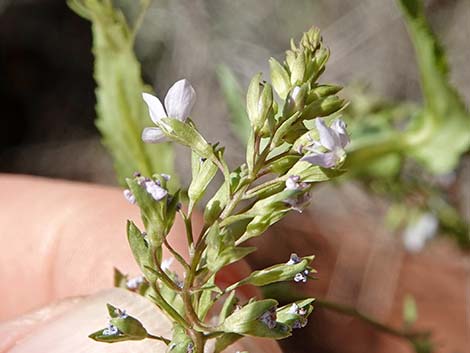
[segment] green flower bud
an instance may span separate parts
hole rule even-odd
[[[305,98],[307,94],[308,89],[308,85],[306,84],[300,86],[296,86],[292,88],[287,97],[285,104],[283,108],[283,118],[286,119],[293,115],[296,112],[300,112],[303,110],[305,103]]]
[[[261,84],[260,82],[261,74],[256,74],[252,80],[248,89],[247,98],[247,112],[252,126],[255,132],[259,132],[263,127],[267,118],[271,115],[273,115],[273,97],[272,86],[267,83]],[[260,87],[263,87],[262,91],[260,93]]]
[[[314,101],[318,99],[324,98],[331,95],[334,95],[339,92],[342,88],[341,86],[331,85],[320,85],[309,91],[305,104],[308,105]]]
[[[323,117],[329,115],[338,111],[346,105],[346,101],[342,99],[337,96],[329,96],[324,98],[318,99],[309,104],[304,110],[302,114],[302,118],[306,120],[312,119],[318,117]]]
[[[284,99],[286,98],[290,88],[290,81],[288,73],[284,67],[275,59],[271,58],[269,62],[271,74],[271,79],[273,87],[276,92],[280,98]]]

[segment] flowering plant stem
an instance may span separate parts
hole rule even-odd
[[[179,191],[172,193],[168,185],[171,176],[164,174],[154,174],[150,178],[137,173],[127,181],[129,188],[123,192],[128,201],[139,206],[145,231],[141,231],[132,221],[128,222],[128,241],[144,277],[124,281],[125,286],[149,298],[173,321],[173,335],[171,340],[161,339],[172,353],[202,353],[208,339],[215,339],[215,353],[220,352],[244,335],[280,339],[290,336],[293,330],[306,326],[308,316],[313,310],[312,299],[301,300],[282,307],[273,299],[252,299],[240,305],[236,290],[243,285],[264,286],[272,283],[290,281],[304,284],[315,270],[309,266],[314,256],[300,257],[294,253],[287,262],[256,271],[222,289],[215,281],[217,274],[227,266],[241,260],[256,249],[243,245],[248,239],[262,235],[270,226],[281,219],[291,210],[302,211],[310,201],[310,190],[319,182],[328,180],[342,173],[341,168],[346,158],[345,147],[350,142],[344,122],[330,115],[341,110],[346,103],[335,95],[339,90],[337,86],[321,85],[316,81],[325,68],[329,53],[323,46],[318,29],[313,28],[304,34],[298,46],[292,44],[283,65],[271,58],[271,84],[261,80],[261,73],[254,76],[247,91],[247,109],[251,127],[250,140],[247,145],[246,162],[235,169],[230,169],[223,156],[224,149],[217,144],[208,144],[189,117],[196,98],[195,90],[186,79],[178,81],[169,90],[163,102],[153,95],[144,92],[142,96],[148,107],[150,117],[155,126],[144,128],[141,139],[147,143],[158,143],[170,140],[188,147],[192,154],[192,180],[187,192],[189,200],[187,211],[183,211],[179,202]],[[160,336],[150,335],[138,320],[130,316],[124,311],[109,305],[108,310],[111,317],[108,327],[89,336],[95,340],[112,343],[124,340],[155,339]],[[219,169],[224,177],[223,183],[204,208],[204,224],[197,237],[193,232],[193,212]],[[189,257],[188,261],[166,240],[177,214],[184,220]],[[182,265],[184,280],[180,279],[163,257],[163,246]],[[213,321],[207,320],[207,314],[215,312],[216,304],[223,305]],[[275,93],[279,96],[280,105],[274,99]]]

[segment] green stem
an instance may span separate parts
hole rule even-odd
[[[162,336],[158,336],[147,333],[147,338],[152,339],[158,340],[163,342],[167,345],[169,345],[171,342],[171,340],[166,338]]]
[[[376,329],[388,334],[398,337],[413,341],[417,339],[423,338],[427,338],[430,334],[427,332],[410,331],[406,330],[393,328],[382,323],[358,311],[356,308],[336,303],[321,299],[316,299],[315,304],[319,307],[349,316],[357,318],[365,322],[370,325]]]
[[[164,244],[170,252],[184,268],[186,270],[190,269],[189,268],[189,265],[184,259],[168,242],[166,238],[164,240]]]

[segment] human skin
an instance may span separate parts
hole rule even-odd
[[[0,311],[0,353],[25,352],[31,353],[42,352],[56,353],[63,352],[164,352],[164,345],[152,340],[107,344],[92,341],[86,335],[105,326],[107,321],[105,303],[111,303],[126,310],[130,314],[141,319],[150,332],[156,335],[170,335],[170,323],[154,305],[140,296],[121,289],[112,289],[113,268],[117,267],[123,272],[136,276],[140,272],[133,258],[125,237],[125,223],[127,219],[140,220],[138,208],[127,203],[118,188],[22,176],[0,175],[0,230],[0,288],[1,292]],[[253,353],[262,352],[281,352],[276,343],[269,340],[244,339],[227,351],[247,350]],[[183,224],[178,218],[169,236],[170,243],[181,252],[186,248]],[[223,273],[218,279],[222,283],[230,283],[242,277],[248,270],[246,263],[240,262]],[[251,287],[239,294],[248,297],[256,294]],[[196,218],[194,228],[201,227],[200,221]]]

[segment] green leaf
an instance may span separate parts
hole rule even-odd
[[[132,221],[127,221],[127,235],[129,244],[135,259],[141,270],[149,282],[155,281],[157,278],[154,272],[151,271],[147,268],[154,268],[155,266],[151,252],[151,250],[140,230],[137,227]]]
[[[193,208],[202,197],[208,186],[216,174],[218,169],[216,165],[208,159],[204,160],[206,161],[201,162],[200,156],[193,152],[192,157],[192,168],[193,170],[192,181],[188,190],[188,195],[190,200],[189,207],[189,213],[191,213]]]
[[[470,149],[470,115],[466,109],[465,104],[454,87],[450,83],[446,58],[443,48],[433,33],[426,19],[422,0],[400,0],[409,33],[415,48],[417,60],[421,76],[421,82],[424,99],[424,110],[419,114],[407,133],[407,142],[411,149],[410,153],[430,171],[437,174],[441,174],[452,171],[457,165],[462,154]]]
[[[231,333],[225,333],[219,337],[217,337],[215,345],[214,353],[222,353],[225,349],[226,348],[234,343],[243,337],[242,335]],[[246,352],[241,352],[244,353]]]
[[[214,302],[214,298],[213,293],[217,291],[218,288],[215,285],[215,275],[213,275],[206,283],[205,285],[210,286],[206,289],[202,290],[202,292],[197,303],[197,314],[200,320],[204,321],[206,317]]]
[[[264,215],[257,216],[252,219],[248,225],[245,232],[241,237],[236,240],[236,245],[240,245],[247,240],[258,236],[262,234],[273,224],[277,222],[284,217],[285,213],[291,209],[287,208],[280,209],[276,211],[271,211]]]
[[[206,224],[212,224],[219,216],[224,208],[227,204],[230,196],[230,185],[229,181],[225,181],[213,197],[209,201],[206,206],[204,213],[204,220]]]
[[[167,197],[157,202],[139,183],[136,179],[127,179],[127,182],[130,189],[135,197],[140,208],[142,221],[143,221],[149,240],[153,246],[158,247],[162,244],[164,238],[167,234],[167,221],[166,217]]]
[[[68,0],[68,5],[76,12],[90,21],[92,25],[94,64],[94,76],[97,86],[95,93],[97,101],[96,108],[97,117],[96,125],[102,136],[102,141],[112,157],[119,182],[125,185],[125,178],[138,171],[145,175],[164,172],[175,176],[173,162],[174,158],[172,147],[168,144],[160,144],[156,145],[144,144],[140,137],[144,127],[153,125],[142,97],[142,92],[148,90],[141,78],[141,68],[133,50],[136,27],[131,29],[120,9],[114,8],[111,1],[86,0]],[[178,180],[174,177],[171,182],[172,186],[177,186]]]
[[[256,247],[239,247],[231,246],[233,247],[228,247],[222,250],[218,255],[213,261],[208,261],[208,266],[211,271],[216,272],[225,266],[238,261],[242,259],[248,255],[256,250]]]
[[[116,268],[114,268],[113,275],[113,281],[114,287],[121,288],[126,288],[127,276],[121,272]]]
[[[227,317],[233,313],[235,309],[238,302],[238,298],[236,296],[236,292],[232,290],[225,300],[222,309],[220,310],[219,317],[219,324],[222,324]]]

